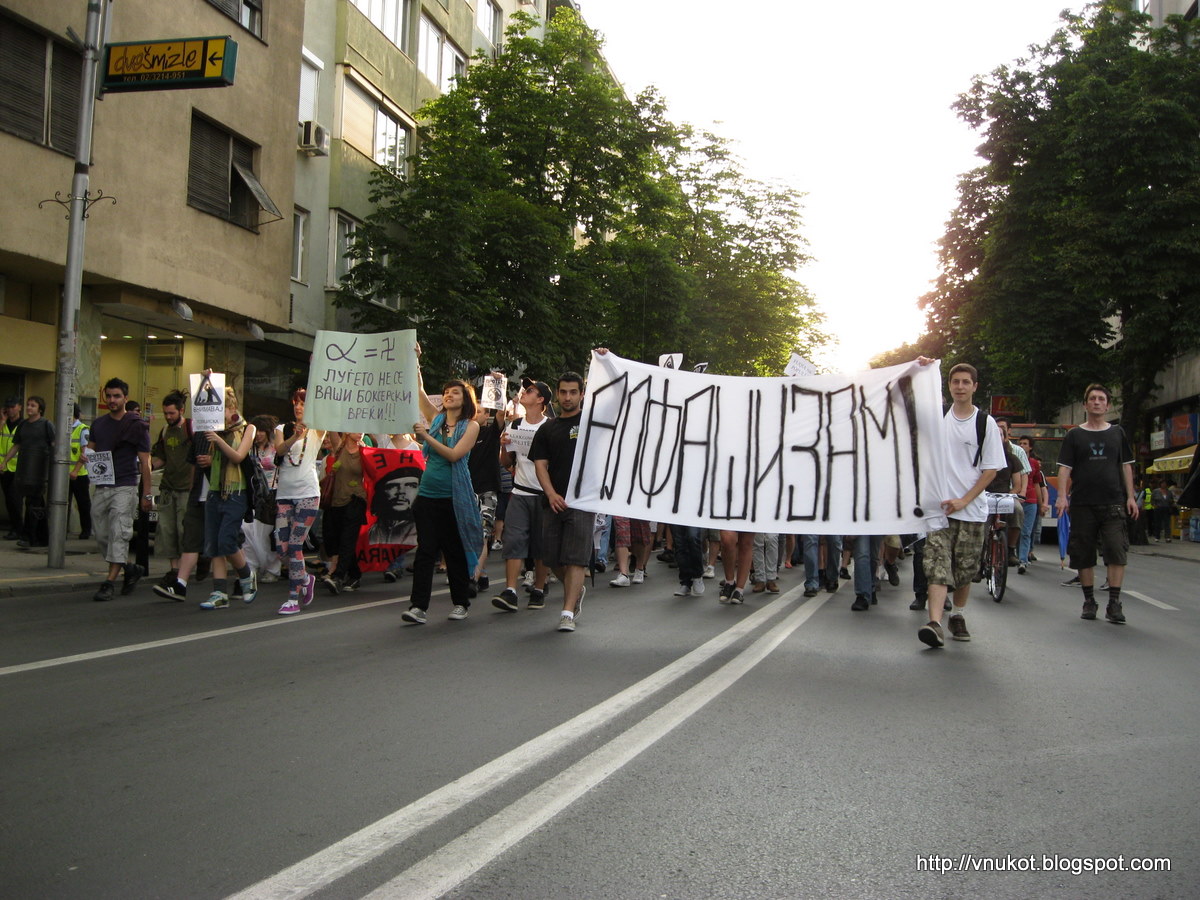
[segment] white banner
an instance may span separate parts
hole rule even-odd
[[[945,480],[940,367],[915,363],[854,374],[788,378],[739,378],[669,370],[629,361],[609,353],[592,357],[567,500],[575,508],[670,523],[747,531],[811,534],[897,534],[931,530],[946,523],[940,506]]]
[[[307,389],[305,420],[311,428],[330,431],[376,433],[411,433],[420,417],[415,329],[384,333],[361,334],[318,331],[315,339]]]
[[[212,373],[211,375],[195,374],[189,375],[193,428],[195,432],[204,433],[211,431],[217,432],[225,430],[225,373]]]

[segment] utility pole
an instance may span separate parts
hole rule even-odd
[[[88,0],[75,165],[69,202],[69,223],[67,252],[59,331],[55,416],[56,436],[50,482],[48,567],[61,569],[65,565],[72,410],[76,401],[75,382],[78,321],[81,305],[83,267],[97,70],[103,8],[103,0]]]

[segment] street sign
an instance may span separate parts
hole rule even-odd
[[[106,44],[103,86],[104,91],[127,91],[181,89],[228,86],[233,84],[238,44],[228,36],[215,36]]]

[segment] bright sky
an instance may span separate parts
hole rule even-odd
[[[973,150],[980,140],[949,108],[973,77],[1024,56],[1029,45],[1049,40],[1063,8],[1080,11],[1085,4],[1063,0],[923,0],[919,3],[770,0],[738,4],[708,0],[580,0],[584,19],[605,36],[608,61],[631,95],[652,83],[666,98],[672,120],[711,127],[735,141],[752,177],[782,180],[805,193],[805,231],[814,261],[798,273],[827,315],[826,327],[840,344],[819,361],[844,372],[865,368],[871,356],[917,337],[924,320],[915,303],[937,276],[936,243],[956,202],[957,176],[978,164]]]

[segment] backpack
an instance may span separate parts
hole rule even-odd
[[[252,449],[241,463],[243,477],[249,494],[249,502],[244,522],[257,521],[266,524],[274,525],[276,520],[276,495],[256,453]]]
[[[975,422],[977,442],[977,450],[972,465],[977,469],[981,460],[986,433],[987,415],[982,410],[977,408],[975,418]]]

